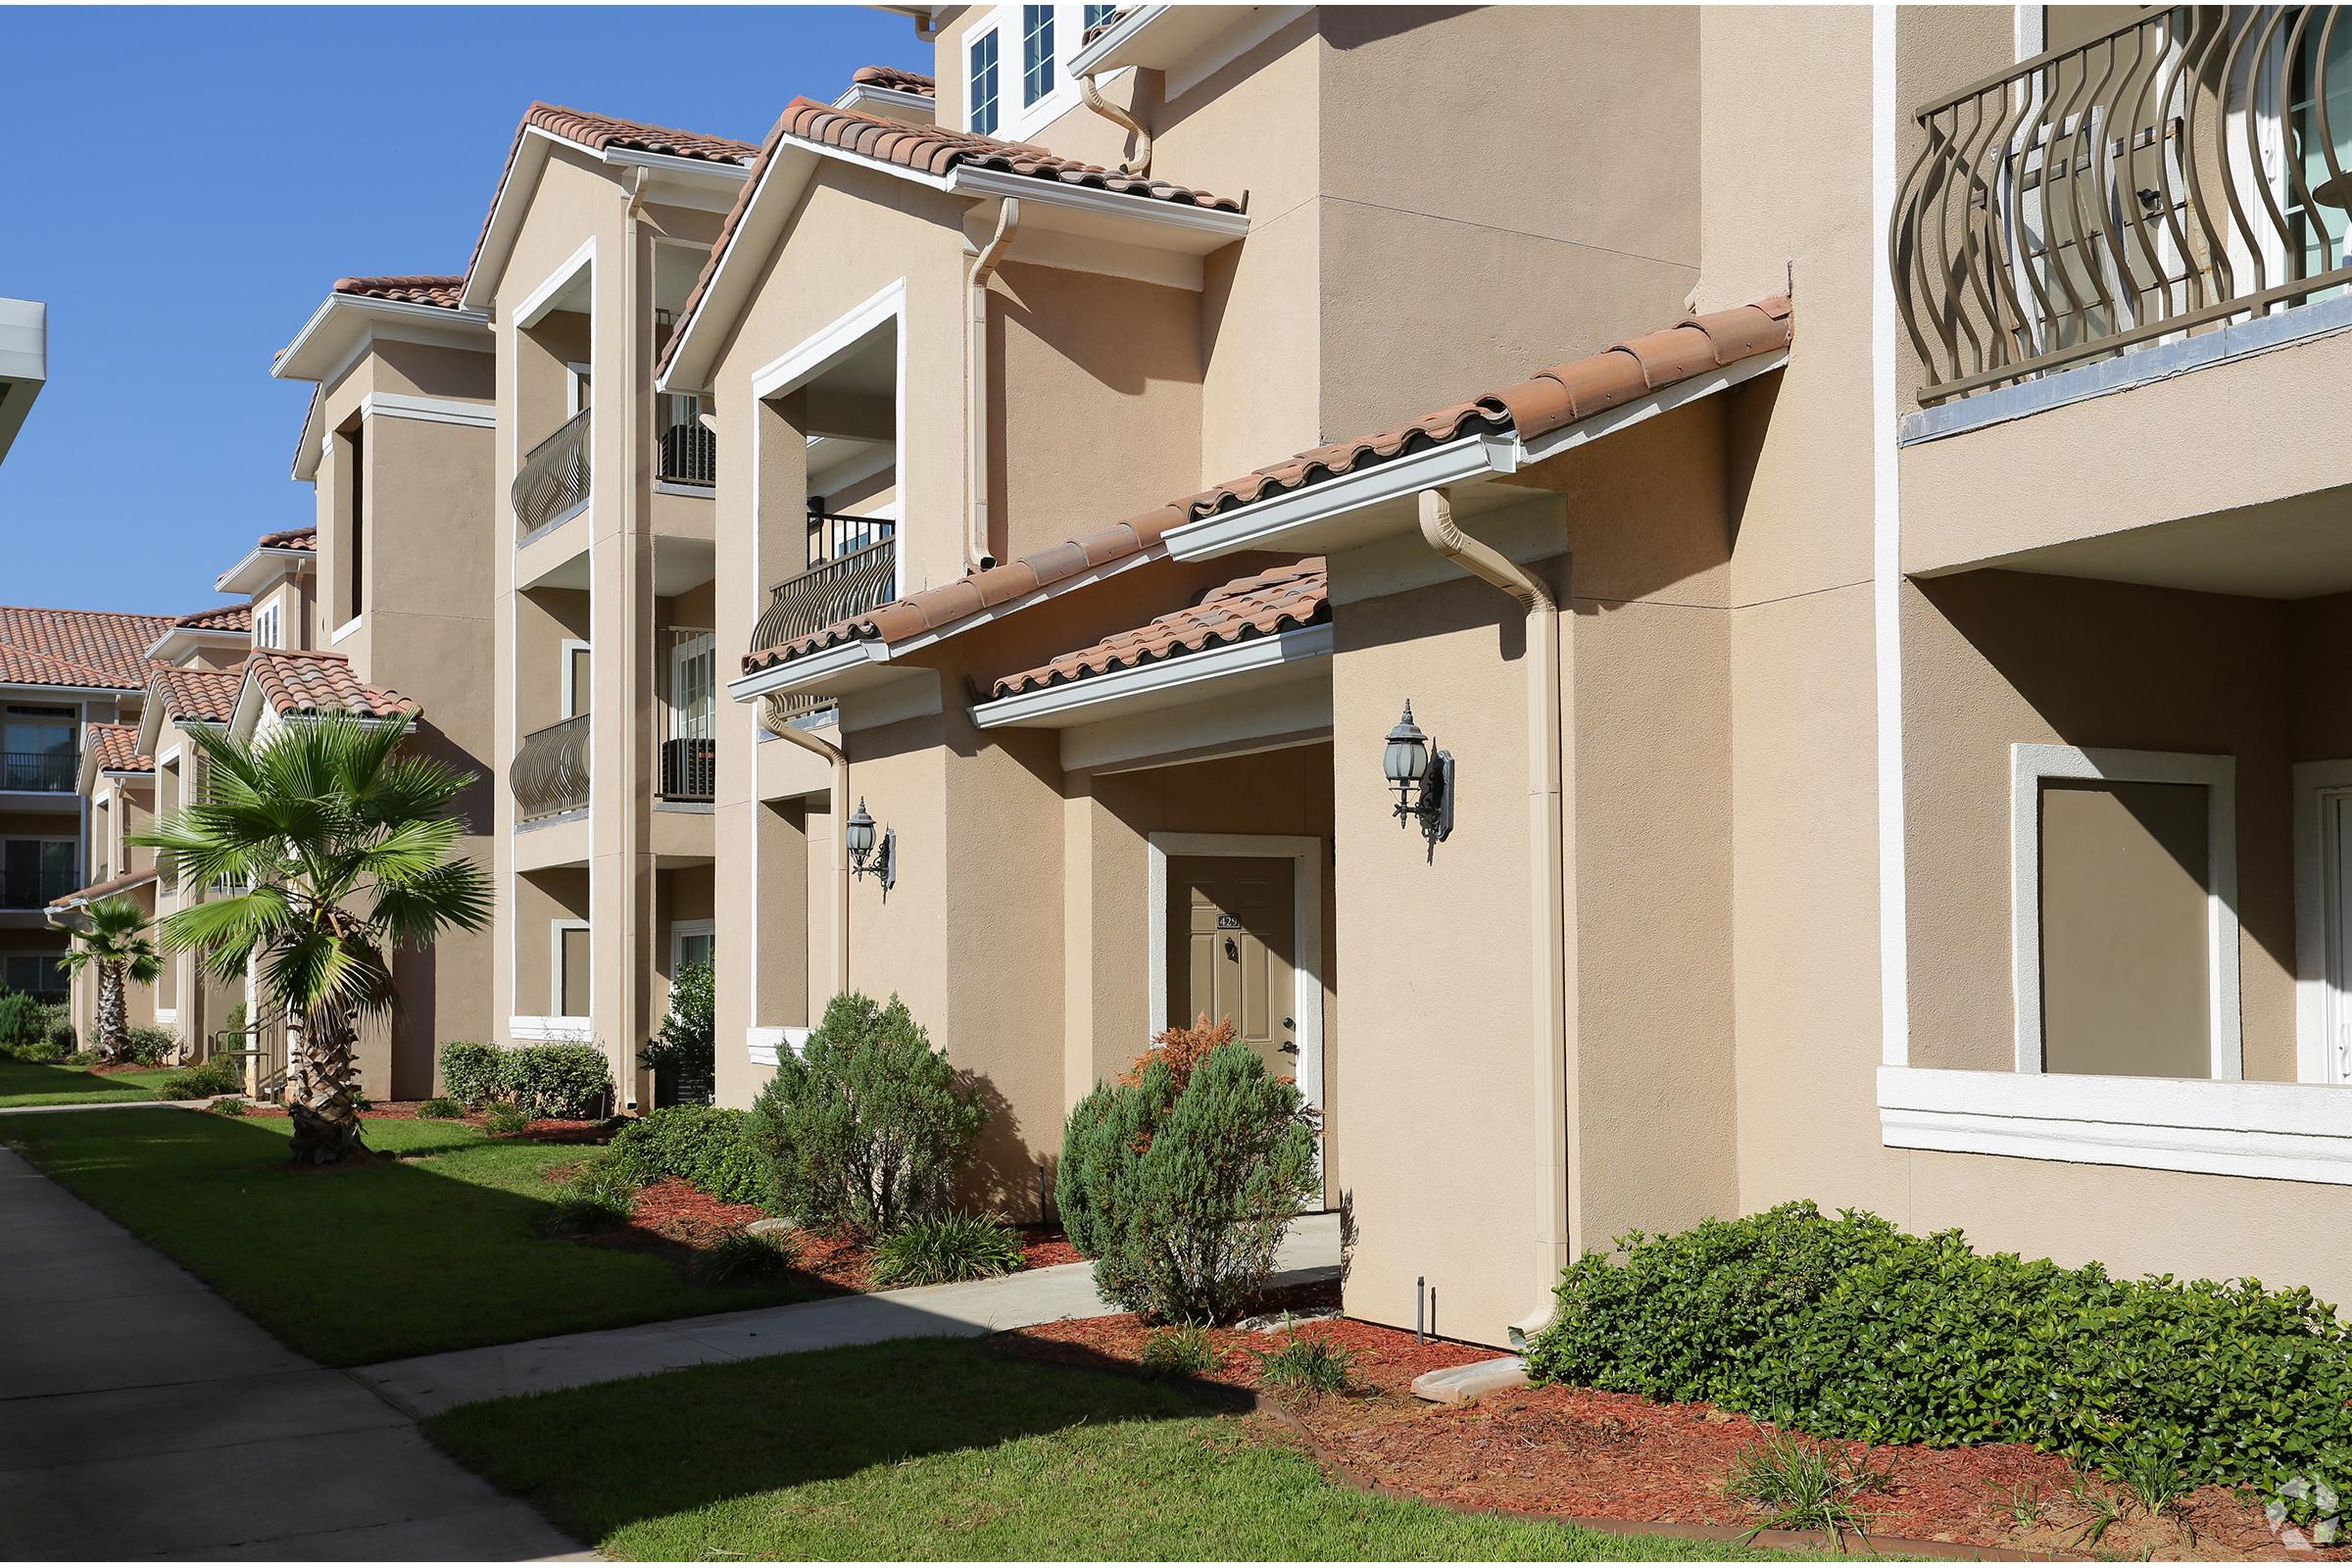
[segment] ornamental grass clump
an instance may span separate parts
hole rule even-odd
[[[1295,1336],[1277,1349],[1251,1351],[1258,1363],[1260,1383],[1268,1388],[1308,1399],[1345,1393],[1350,1384],[1356,1351],[1337,1346],[1326,1334]]]
[[[1766,1530],[1814,1531],[1828,1534],[1840,1551],[1847,1534],[1866,1540],[1874,1515],[1859,1499],[1866,1494],[1886,1493],[1891,1483],[1888,1474],[1868,1464],[1867,1456],[1850,1456],[1824,1445],[1778,1434],[1736,1456],[1725,1484],[1726,1494],[1748,1505],[1756,1520],[1740,1539],[1751,1543]]]
[[[1025,1258],[1019,1239],[1004,1224],[987,1217],[953,1214],[912,1219],[879,1242],[873,1250],[870,1274],[873,1284],[886,1287],[928,1285],[984,1279],[1020,1269]]]
[[[2025,1443],[2118,1478],[2165,1477],[2159,1492],[2221,1483],[2278,1495],[2296,1478],[2345,1491],[2352,1478],[2352,1331],[2306,1289],[2271,1291],[2252,1281],[2118,1280],[2096,1263],[2075,1268],[1972,1250],[1957,1230],[1913,1237],[1871,1213],[1825,1215],[1808,1201],[1659,1238],[1637,1233],[1619,1239],[1620,1257],[1590,1252],[1563,1272],[1554,1321],[1529,1347],[1534,1379],[1712,1404],[1821,1438],[1945,1446],[1995,1442]]]
[[[812,1229],[867,1240],[889,1236],[909,1221],[946,1212],[955,1176],[973,1151],[987,1114],[976,1094],[950,1065],[896,996],[886,1005],[855,992],[835,996],[802,1052],[786,1054],[754,1106],[750,1134],[766,1161],[778,1208]]]
[[[698,1251],[688,1265],[689,1277],[696,1283],[715,1288],[767,1282],[791,1273],[798,1264],[798,1243],[790,1233],[735,1230]]]

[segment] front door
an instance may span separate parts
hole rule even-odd
[[[1286,858],[1172,857],[1168,859],[1170,952],[1167,956],[1169,1015],[1161,1024],[1188,1025],[1204,1012],[1212,1023],[1228,1017],[1236,1024],[1238,1040],[1258,1053],[1273,1076],[1296,1081],[1299,1073],[1297,1020],[1295,862]]]

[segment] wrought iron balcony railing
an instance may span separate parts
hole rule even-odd
[[[511,782],[520,821],[528,822],[585,808],[589,800],[589,714],[582,713],[532,732],[523,738],[511,770]]]
[[[2147,12],[2096,39],[2034,57],[1916,111],[1926,143],[1901,184],[1887,244],[1895,295],[1910,340],[1926,367],[1921,401],[1933,403],[2227,321],[2298,305],[2352,280],[2346,250],[2352,204],[2352,32],[2333,6],[2179,6]]]
[[[715,740],[710,737],[684,736],[662,741],[660,751],[660,795],[662,799],[676,802],[708,802],[713,800],[715,781]]]
[[[812,513],[811,525],[825,545],[848,546],[772,589],[768,606],[754,627],[751,653],[784,645],[846,618],[868,613],[893,600],[897,577],[895,526],[889,519],[839,517]],[[831,706],[831,698],[812,694],[776,694],[763,702],[763,717],[771,731],[792,718]]]
[[[70,792],[77,787],[78,756],[71,751],[60,752],[0,753],[0,788],[13,791]]]
[[[716,434],[698,420],[673,423],[662,429],[659,438],[659,478],[664,482],[695,485],[714,485],[716,477]]]
[[[590,493],[590,466],[589,452],[590,409],[584,408],[527,454],[515,475],[511,492],[519,537],[524,537],[571,513],[587,501]]]

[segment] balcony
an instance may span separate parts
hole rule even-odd
[[[529,452],[515,475],[511,493],[519,538],[527,538],[536,531],[565,517],[586,504],[590,493],[589,430],[591,410],[584,408]]]
[[[714,486],[716,478],[716,434],[694,417],[683,421],[668,423],[660,430],[658,441],[658,479],[664,483],[694,486]]]
[[[584,808],[588,805],[590,781],[589,760],[590,716],[584,712],[525,735],[511,769],[511,783],[520,821],[529,823]]]
[[[791,642],[843,619],[871,612],[895,598],[897,577],[895,523],[888,519],[809,514],[812,566],[771,588],[769,605],[755,625],[749,652],[758,652]],[[831,706],[832,698],[808,694],[774,694],[763,701],[763,720],[772,732],[793,719]]]
[[[715,654],[713,633],[708,628],[664,627],[661,634],[657,791],[661,801],[684,804],[710,803],[715,796]]]
[[[1888,238],[1888,263],[1907,334],[1925,368],[1919,401],[1931,405],[2311,302],[2352,281],[2345,249],[2351,213],[2352,27],[2338,28],[2334,7],[2189,7],[2151,11],[2092,40],[2032,58],[1916,111],[1926,143],[1902,180]],[[2344,122],[2333,120],[2332,96],[2347,96]]]
[[[74,792],[77,786],[79,757],[71,749],[59,751],[0,753],[0,789],[28,792]]]

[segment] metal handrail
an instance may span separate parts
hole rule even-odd
[[[77,787],[79,760],[77,753],[68,752],[0,753],[0,789],[16,791],[70,792]]]
[[[511,769],[511,785],[521,821],[528,822],[584,808],[589,801],[589,752],[590,716],[584,712],[525,735]]]
[[[2328,110],[2328,69],[2338,6],[2176,7],[2150,12],[2088,42],[2043,54],[1917,110],[1925,144],[1901,184],[1887,240],[1887,261],[1905,329],[1924,366],[1923,404],[1951,399],[2157,340],[2297,305],[2352,282],[2352,188]]]
[[[510,493],[520,538],[525,537],[577,509],[589,498],[591,480],[589,450],[590,408],[584,407],[548,437],[532,448],[518,468]]]
[[[840,621],[874,612],[894,598],[897,576],[895,526],[886,519],[853,519],[879,535],[870,543],[819,563],[771,589],[769,604],[755,625],[750,648],[756,653],[787,644]],[[830,696],[773,693],[763,704],[764,720],[772,731],[790,719],[831,706]]]
[[[712,430],[696,419],[673,423],[661,430],[658,441],[659,478],[664,482],[709,486],[716,483],[716,437]]]

